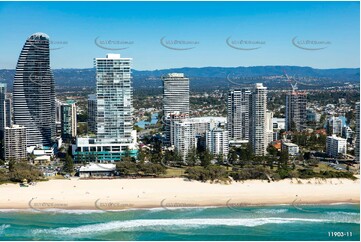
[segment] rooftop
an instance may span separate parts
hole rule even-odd
[[[104,164],[92,163],[85,166],[83,166],[78,170],[81,172],[85,172],[102,171],[115,171],[116,167],[116,165],[114,164]]]

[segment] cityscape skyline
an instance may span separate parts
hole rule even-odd
[[[6,36],[0,39],[0,195],[0,240],[51,240],[163,241],[293,241],[298,238],[308,241],[360,240],[360,2],[103,2],[0,2],[0,21],[5,23],[2,29]],[[13,66],[15,59],[16,69],[1,69]]]
[[[3,31],[7,32],[7,38],[3,38],[0,49],[7,58],[0,60],[0,68],[11,69],[15,68],[17,54],[22,45],[19,39],[23,39],[33,32],[42,31],[50,34],[53,43],[52,68],[88,68],[92,66],[92,56],[102,56],[112,50],[134,58],[134,68],[138,70],[148,70],[183,67],[226,66],[250,66],[287,65],[308,66],[321,69],[330,68],[359,68],[359,21],[359,2],[338,2],[320,3],[316,2],[292,3],[287,2],[267,3],[230,2],[224,3],[151,3],[107,3],[101,4],[94,2],[85,4],[79,3],[20,3],[10,3],[0,3],[0,21],[8,22]],[[45,8],[40,17],[47,17],[52,21],[40,21],[37,13]],[[122,25],[122,35],[118,33],[112,26]],[[306,45],[306,41],[318,41],[318,44]],[[150,61],[155,54],[158,58],[157,62]],[[184,41],[184,44],[177,45],[173,41]],[[117,8],[121,11],[121,15],[115,15]],[[156,9],[157,19],[151,12]],[[22,16],[34,16],[24,20]],[[177,21],[182,21],[182,26],[177,25]],[[309,46],[315,50],[306,50]],[[101,13],[102,19],[97,18]],[[20,22],[27,24],[20,26]],[[10,31],[16,27],[17,31]],[[96,31],[89,31],[90,27]],[[189,8],[193,11],[185,11]],[[271,18],[270,10],[273,14]]]

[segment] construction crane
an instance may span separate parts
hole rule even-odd
[[[291,76],[290,78],[284,69],[283,71],[285,76],[286,76],[287,80],[290,84],[292,88],[293,91],[296,91],[298,88],[297,84],[299,83],[300,84],[303,86],[317,86],[317,85],[309,83],[308,83],[297,81],[293,78],[291,80]],[[294,82],[294,84],[291,83]]]
[[[288,81],[292,88],[292,91],[296,91],[298,89],[297,84],[297,83],[294,79],[294,84],[292,84],[292,80],[288,75],[284,69],[283,71]]]

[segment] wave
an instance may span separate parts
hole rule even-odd
[[[355,216],[359,217],[360,215],[360,213],[352,212],[347,212],[339,211],[337,212],[327,212],[328,215],[342,215],[351,216]]]
[[[258,209],[254,211],[255,213],[260,214],[277,214],[284,213],[288,212],[288,209]]]
[[[0,234],[3,234],[5,230],[6,229],[10,227],[10,225],[8,224],[2,224],[0,227]]]
[[[110,231],[120,231],[135,230],[139,229],[144,230],[144,228],[151,230],[159,230],[165,227],[168,229],[179,229],[179,227],[196,227],[219,226],[235,226],[254,227],[269,224],[303,223],[334,223],[338,221],[326,219],[289,218],[263,218],[241,219],[217,219],[208,218],[204,219],[148,219],[125,221],[117,221],[87,225],[76,227],[64,227],[52,229],[38,229],[32,230],[33,234],[39,235],[43,234],[48,235],[83,235],[87,233],[98,233]]]
[[[335,220],[339,222],[340,223],[360,223],[360,214],[355,212],[349,212],[340,211],[336,212],[327,212],[325,216],[322,216],[325,218]]]

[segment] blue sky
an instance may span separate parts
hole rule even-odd
[[[324,68],[360,67],[359,2],[0,2],[1,37],[0,54],[0,69],[15,68],[18,56],[27,37],[36,32],[46,32],[54,43],[54,48],[60,48],[51,51],[51,68],[85,68],[93,66],[93,58],[102,57],[109,53],[119,53],[124,57],[133,57],[133,68],[140,70],[149,70],[178,67],[231,66],[282,65],[297,65]],[[160,42],[161,37],[165,45],[178,48],[195,47],[188,50],[176,50],[164,47]],[[239,50],[226,44],[227,37],[233,46],[244,48],[258,48],[253,50]],[[98,44],[107,48],[129,48],[122,50],[107,50],[96,45],[94,40],[98,37]],[[190,41],[190,44],[172,45],[171,40]],[[131,43],[129,44],[103,44],[105,40]],[[295,46],[320,48],[322,50],[306,50]],[[318,42],[315,44],[307,44],[309,40]],[[251,41],[247,44],[238,44],[242,41]]]

